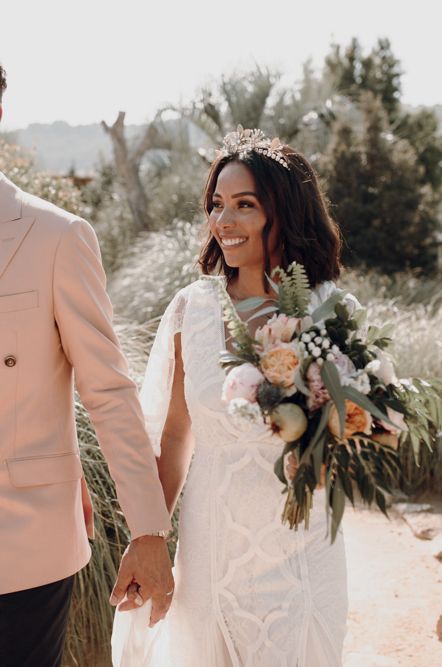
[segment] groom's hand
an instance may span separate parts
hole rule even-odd
[[[151,627],[160,620],[164,618],[171,604],[174,587],[174,582],[171,570],[171,565],[166,541],[163,537],[146,535],[133,540],[127,548],[121,562],[118,575],[110,600],[111,604],[115,606],[122,602],[128,591],[129,586],[135,582],[138,586],[137,595],[130,594],[127,599],[119,606],[120,612],[136,608],[145,603],[148,599],[152,598]]]

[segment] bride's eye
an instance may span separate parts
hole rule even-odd
[[[218,201],[212,201],[212,208],[214,209],[218,209],[222,207],[222,204]]]
[[[240,208],[253,208],[253,203],[249,201],[241,200],[238,205],[239,205]]]

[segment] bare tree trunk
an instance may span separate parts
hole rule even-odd
[[[117,119],[113,125],[109,126],[103,120],[101,125],[110,137],[112,142],[115,161],[118,174],[121,177],[126,188],[128,202],[135,224],[139,230],[147,230],[151,229],[151,222],[148,211],[148,203],[145,192],[142,185],[139,172],[140,161],[144,153],[149,147],[147,140],[149,133],[150,125],[143,140],[134,155],[130,155],[127,145],[124,129],[125,112],[119,112]],[[140,150],[142,146],[145,150]]]

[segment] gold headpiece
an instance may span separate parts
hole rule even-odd
[[[223,140],[223,145],[221,149],[216,151],[216,157],[221,157],[235,155],[242,158],[249,152],[254,151],[273,159],[287,169],[290,170],[289,163],[282,150],[283,145],[279,138],[270,139],[266,137],[262,131],[258,129],[245,129],[239,124],[237,130],[226,135]]]

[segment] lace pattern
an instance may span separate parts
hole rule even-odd
[[[176,568],[176,591],[170,612],[157,634],[147,633],[144,653],[137,664],[155,667],[172,664],[178,667],[339,667],[347,615],[345,551],[341,529],[333,546],[326,532],[325,493],[317,491],[309,530],[290,531],[280,520],[284,498],[281,494],[281,485],[273,473],[273,464],[280,451],[281,441],[270,435],[265,425],[240,428],[230,419],[221,400],[221,390],[224,374],[217,361],[224,339],[224,331],[217,291],[211,282],[199,280],[178,293],[169,306],[161,322],[149,362],[142,392],[142,400],[149,433],[158,454],[162,431],[169,407],[174,361],[173,336],[181,331],[186,396],[195,442],[195,451],[182,500]],[[330,281],[314,291],[310,309],[314,309],[334,292],[336,286]],[[121,642],[127,631],[119,631],[117,613],[114,631],[115,641]],[[356,305],[354,297],[346,299]]]

